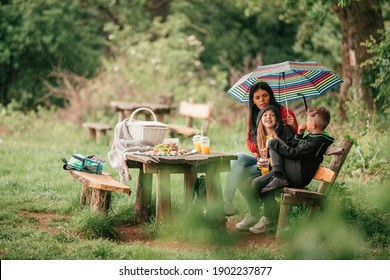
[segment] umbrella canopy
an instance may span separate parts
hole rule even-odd
[[[254,84],[260,81],[267,82],[273,90],[275,95],[276,100],[280,103],[301,98],[310,98],[323,95],[332,88],[344,82],[332,72],[324,66],[316,62],[296,62],[288,61],[286,62],[263,66],[259,66],[250,73],[245,75],[237,81],[227,93],[242,103],[248,102],[250,89]]]

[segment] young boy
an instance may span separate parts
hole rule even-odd
[[[266,145],[269,149],[273,170],[267,174],[254,179],[252,183],[252,189],[258,194],[260,199],[264,202],[264,215],[260,219],[253,227],[249,228],[250,232],[256,234],[267,232],[273,229],[273,224],[272,220],[277,217],[277,203],[275,199],[275,190],[284,186],[291,185],[297,188],[303,188],[310,183],[323,159],[323,155],[327,148],[333,143],[334,139],[327,134],[325,130],[330,121],[330,113],[325,107],[321,106],[309,107],[306,114],[307,118],[306,123],[299,125],[297,133],[289,146],[278,138],[268,140]],[[310,133],[305,136],[303,136],[306,129]]]

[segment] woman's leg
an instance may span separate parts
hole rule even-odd
[[[250,177],[259,172],[256,165],[257,159],[253,156],[249,154],[243,153],[237,153],[238,160],[231,161],[231,171],[228,173],[224,190],[224,199],[227,201],[232,202],[234,196],[237,188],[246,180]]]

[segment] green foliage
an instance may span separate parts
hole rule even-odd
[[[185,33],[183,29],[190,24],[187,17],[181,15],[171,16],[163,24],[156,19],[147,31],[134,33],[129,25],[122,30],[110,29],[117,47],[115,60],[106,61],[105,75],[118,75],[128,82],[129,93],[128,98],[134,101],[143,101],[146,93],[152,93],[154,96],[172,94],[179,100],[195,97],[198,102],[206,102],[212,96],[219,94],[226,85],[226,75],[216,70],[205,71],[199,57],[204,48],[201,42],[193,35]]]
[[[96,8],[87,6],[82,8],[79,1],[71,1],[61,2],[48,0],[44,1],[17,1],[0,5],[0,16],[2,20],[0,24],[0,60],[1,102],[6,105],[11,99],[15,99],[21,107],[31,109],[50,100],[45,95],[47,90],[44,84],[45,80],[51,82],[50,75],[53,69],[60,68],[82,75],[91,76],[99,64],[99,58],[106,43],[104,38],[100,35],[103,24]],[[51,102],[55,103],[59,101],[52,98]]]
[[[389,114],[389,109],[388,105],[390,101],[389,93],[390,87],[390,30],[385,31],[380,31],[381,37],[379,41],[373,38],[370,40],[364,43],[372,57],[370,58],[362,64],[363,69],[365,70],[367,79],[371,78],[371,85],[374,89],[374,96],[377,110],[381,113]]]
[[[240,3],[237,0],[205,2],[201,0],[195,1],[175,1],[172,9],[174,13],[184,13],[190,20],[191,24],[185,29],[193,34],[203,43],[205,49],[200,58],[205,65],[206,69],[217,67],[226,71],[231,71],[231,68],[235,68],[240,69],[246,60],[253,61],[259,56],[264,64],[276,63],[296,57],[292,49],[296,27],[280,20],[279,16],[282,12],[279,1],[262,1],[252,6],[250,2]],[[251,70],[258,65],[251,65]],[[204,16],[204,11],[207,11],[207,17]]]
[[[75,218],[73,222],[73,227],[83,236],[87,238],[108,238],[116,240],[120,240],[120,234],[114,227],[114,221],[110,215],[106,215],[101,213],[90,213],[88,209],[88,211],[84,211]]]

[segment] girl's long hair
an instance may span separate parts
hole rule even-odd
[[[279,110],[278,108],[272,105],[267,105],[269,106],[264,107],[259,113],[256,120],[257,126],[256,140],[258,152],[259,156],[260,154],[260,150],[265,148],[266,146],[266,132],[263,124],[261,120],[263,115],[266,111],[271,110],[274,112],[276,120],[276,125],[275,130],[272,136],[274,138],[276,138],[278,128],[283,125],[283,124],[280,113],[278,112]]]
[[[254,104],[253,99],[254,93],[258,91],[260,89],[267,91],[270,97],[270,105],[274,105],[280,112],[281,106],[276,100],[273,92],[270,86],[266,82],[262,82],[260,81],[252,86],[250,90],[249,101],[249,130],[251,134],[252,139],[255,140],[256,138],[257,123],[256,122],[258,114],[261,110]]]

